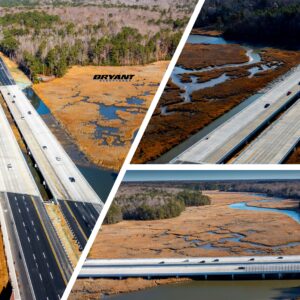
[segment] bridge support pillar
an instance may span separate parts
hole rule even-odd
[[[265,279],[265,274],[262,274],[262,279]]]
[[[278,275],[278,279],[282,279],[282,273],[279,273]]]
[[[205,280],[207,280],[208,276],[206,274],[205,276]]]
[[[149,281],[151,278],[151,276],[146,277],[148,278]]]
[[[231,275],[232,280],[234,280],[234,274]]]

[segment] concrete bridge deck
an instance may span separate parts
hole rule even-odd
[[[299,142],[300,138],[300,101],[298,101],[286,112],[268,128],[257,137],[244,151],[239,154],[237,158],[231,162],[235,164],[281,164]]]
[[[266,256],[258,257],[250,256],[248,257],[234,257],[210,258],[204,257],[196,258],[174,259],[165,258],[157,259],[126,259],[98,260],[94,259],[86,261],[78,277],[103,278],[138,277],[166,277],[214,275],[226,275],[277,274],[296,274],[300,273],[300,256],[288,256],[280,257]]]
[[[76,201],[94,203],[102,206],[102,201],[91,187],[53,134],[36,111],[26,96],[12,80],[10,75],[2,60],[0,60],[0,79],[1,83],[0,90],[19,129],[33,157],[55,199]]]

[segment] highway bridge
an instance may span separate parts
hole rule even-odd
[[[29,155],[31,155],[37,167],[44,179],[44,183],[50,191],[55,202],[60,205],[62,211],[81,249],[84,247],[103,205],[101,200],[78,169],[74,163],[31,104],[29,100],[16,84],[10,74],[3,61],[0,58],[0,91],[18,128],[27,147]]]
[[[20,295],[21,299],[59,299],[65,288],[66,284],[72,273],[72,267],[46,211],[44,204],[37,186],[8,121],[2,108],[0,105],[0,189],[1,229],[7,231],[3,235],[9,237],[4,240],[6,249],[10,249],[11,253],[6,256],[12,256],[13,264],[9,264],[10,273],[14,272],[16,276],[12,283],[15,295]]]
[[[269,275],[276,275],[277,279],[287,275],[295,275],[300,274],[300,256],[247,256],[243,257],[215,257],[181,258],[138,259],[87,259],[79,275],[80,278],[119,278],[138,277],[149,278],[153,277],[157,278],[164,277],[194,277],[206,279],[214,278],[214,276],[230,276],[232,279],[236,277],[243,276],[260,275],[262,279]]]
[[[261,164],[265,163],[274,164],[281,164],[295,148],[300,140],[300,100],[293,105],[283,115],[264,131],[248,146],[231,162],[235,164]]]
[[[300,68],[298,68],[284,80],[280,84],[276,84],[272,89],[257,99],[241,111],[219,126],[214,130],[182,153],[170,161],[170,163],[190,163],[194,164],[211,163],[225,163],[229,159],[254,137],[259,134],[268,127],[269,123],[282,113],[287,107],[296,103],[300,96],[300,87],[299,83],[300,73]],[[287,141],[287,146],[294,147],[295,137],[291,137],[295,132],[295,124],[289,122],[284,129],[278,130],[279,124],[269,135],[273,136],[277,134],[282,137],[283,132],[287,134],[284,141]],[[277,161],[282,161],[286,156],[287,151],[286,147],[281,147],[277,145],[272,152],[272,157],[275,153]],[[263,163],[272,163],[271,155],[264,156],[262,154],[258,162]],[[269,139],[264,139],[265,155],[276,143],[268,143]],[[295,119],[295,115],[298,109],[299,109],[297,104],[289,115],[293,114],[293,119]],[[276,122],[281,125],[282,117]]]

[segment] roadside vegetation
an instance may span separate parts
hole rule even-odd
[[[198,191],[187,189],[166,190],[161,188],[144,188],[146,189],[139,190],[135,193],[126,193],[121,190],[115,199],[106,217],[105,224],[111,224],[119,222],[123,220],[153,220],[173,218],[179,216],[184,211],[186,207],[195,206],[202,206],[211,204],[210,198],[202,193],[199,189]]]
[[[175,6],[174,11],[157,5],[142,5],[118,3],[109,3],[101,1],[90,1],[96,4],[85,4],[79,1],[62,1],[52,6],[46,1],[29,1],[21,1],[22,7],[4,8],[0,13],[0,50],[17,62],[29,77],[34,81],[39,81],[40,75],[62,77],[70,66],[77,65],[108,65],[112,66],[145,64],[160,60],[169,60],[174,52],[181,36],[183,30],[188,20],[187,12],[183,10],[182,6]],[[190,0],[191,4],[185,6],[191,10],[194,1]],[[1,0],[0,5],[5,6],[9,2]]]

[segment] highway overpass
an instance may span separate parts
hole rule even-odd
[[[281,277],[286,274],[300,274],[300,256],[248,256],[246,257],[209,257],[187,258],[170,258],[148,259],[113,259],[109,260],[105,259],[87,259],[79,275],[80,278],[117,278],[140,277],[150,278],[153,277],[199,277],[203,276],[203,279],[213,278],[213,276],[233,276],[261,275],[263,279],[266,275],[271,274]]]
[[[9,264],[10,272],[15,274],[12,284],[15,293],[20,295],[21,299],[59,299],[65,288],[66,284],[72,273],[72,267],[46,211],[40,193],[4,112],[0,105],[0,189],[1,229],[7,231],[2,234],[5,236],[5,250],[11,252],[6,255],[13,260],[13,264]]]
[[[170,161],[170,163],[193,163],[197,164],[206,163],[224,163],[237,151],[259,132],[267,127],[270,121],[280,114],[287,106],[292,104],[297,101],[300,95],[300,87],[299,83],[300,79],[300,68],[297,68],[295,71],[279,84],[277,84],[268,92],[257,99],[241,111],[219,126],[214,130],[182,153]]]
[[[50,190],[54,200],[59,204],[66,220],[76,239],[80,247],[83,248],[95,224],[99,214],[103,206],[103,203],[66,152],[39,115],[23,92],[19,88],[11,77],[11,76],[3,61],[0,58],[0,91],[19,130],[31,156],[44,179],[44,183]]]

